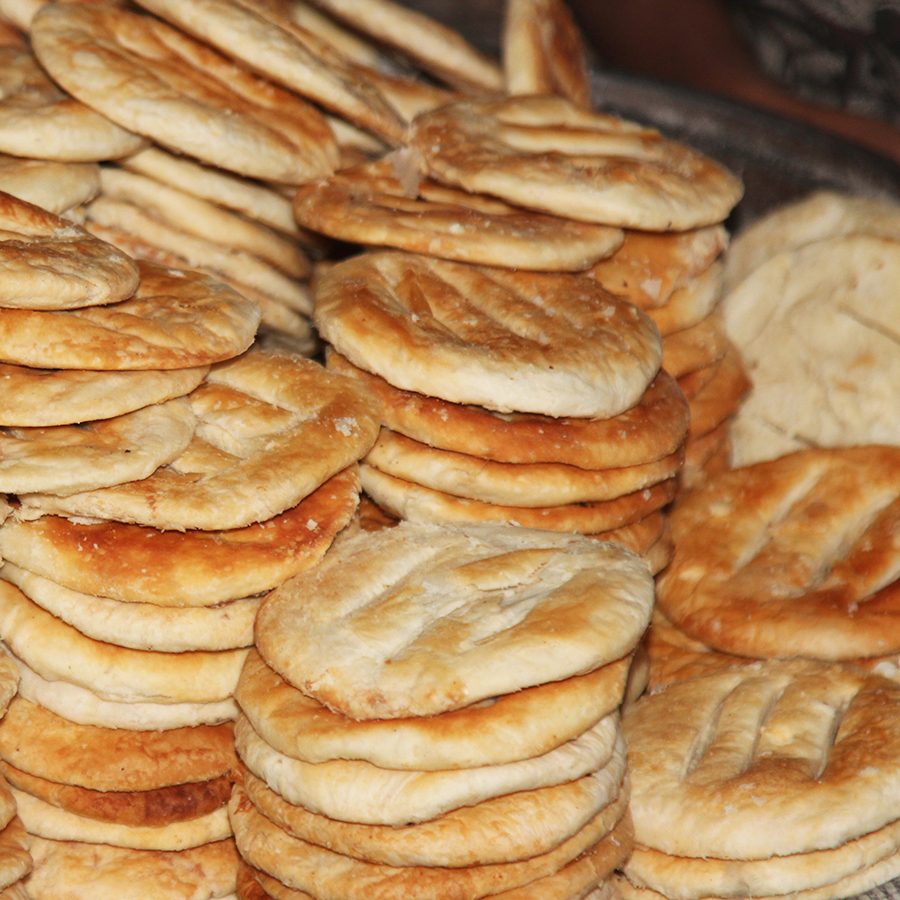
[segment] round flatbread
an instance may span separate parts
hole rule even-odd
[[[232,698],[208,703],[123,703],[105,700],[93,692],[66,681],[48,681],[40,677],[20,659],[15,659],[21,675],[19,696],[45,708],[73,722],[86,725],[135,731],[161,730],[202,725],[216,725],[235,719],[238,709]]]
[[[288,803],[247,770],[242,770],[240,782],[250,800],[263,815],[286,832],[305,841],[353,858],[389,866],[420,866],[461,867],[513,862],[549,852],[583,827],[602,811],[610,831],[621,818],[627,806],[628,794],[627,781],[621,785],[611,801],[608,780],[613,773],[603,770],[560,785],[509,794],[456,810],[428,822],[405,826],[362,825],[337,821]]]
[[[82,841],[134,849],[172,851],[184,850],[222,840],[230,836],[231,831],[224,806],[194,819],[157,826],[148,825],[140,826],[118,824],[71,813],[17,789],[13,789],[21,820],[30,834],[58,841]]]
[[[591,109],[591,87],[586,48],[576,22],[565,3],[560,0],[513,0],[506,5],[501,39],[505,88],[508,95],[559,95],[567,98],[577,106],[586,109]]]
[[[679,379],[679,385],[687,398],[691,412],[690,437],[698,437],[711,432],[737,411],[752,385],[737,349],[731,344],[720,361],[706,369],[697,370]]]
[[[16,817],[11,820],[0,833],[0,888],[3,892],[0,896],[6,898],[6,889],[15,886],[31,872],[33,867],[33,860],[29,852],[30,836],[26,831],[20,819]]]
[[[503,76],[499,66],[469,43],[462,35],[433,18],[393,0],[318,0],[317,6],[346,24],[354,31],[373,38],[379,44],[390,48],[415,63],[418,67],[450,85],[471,93],[495,92],[503,89]]]
[[[252,342],[259,320],[259,307],[222,284],[197,273],[167,269],[148,263],[139,263],[140,284],[134,297],[106,306],[45,312],[20,309],[0,309],[0,357],[5,362],[40,368],[112,370],[187,368],[230,358],[244,351]]]
[[[315,570],[300,576],[270,594],[257,619],[257,647],[267,662],[291,683],[332,708],[354,718],[391,718],[444,712],[519,689],[587,672],[629,654],[649,621],[653,584],[641,560],[622,548],[577,536],[496,526],[440,527],[407,522],[379,532],[360,532],[337,544]]]
[[[0,155],[0,190],[57,215],[68,213],[95,197],[99,192],[100,167],[92,163],[68,163],[32,160]]]
[[[141,174],[190,194],[241,214],[248,218],[290,235],[298,235],[299,229],[293,217],[290,198],[276,190],[249,179],[240,177],[165,151],[157,147],[149,147],[118,161],[123,168]]]
[[[146,900],[148,885],[153,885],[154,900],[183,900],[187,895],[196,900],[224,899],[234,890],[238,858],[233,839],[222,840],[178,852],[129,849],[89,843],[49,840],[34,836],[30,848],[37,864],[28,881],[29,896],[37,900],[57,900],[59,885],[65,884],[71,900]]]
[[[632,790],[631,806],[637,843],[672,855],[746,860],[835,848],[896,821],[900,773],[900,685],[851,667],[808,662],[773,661],[672,684],[632,705],[624,716]]]
[[[138,287],[139,273],[135,262],[115,247],[94,237],[79,226],[11,195],[0,193],[0,293],[0,307],[41,310],[68,309],[110,304],[130,297]]]
[[[435,717],[412,717],[388,720],[353,720],[334,712],[286,683],[253,649],[246,660],[235,694],[241,709],[261,738],[282,754],[314,764],[336,759],[361,759],[383,768],[427,771],[503,764],[542,755],[583,733],[620,706],[631,657],[625,657],[582,675],[514,692]]]
[[[99,161],[117,158],[136,151],[145,143],[141,137],[126,130],[61,91],[47,75],[27,47],[2,46],[0,53],[0,152],[20,157],[75,162]]]
[[[870,443],[900,444],[900,417],[893,414],[896,401],[894,386],[900,382],[900,354],[896,353],[900,318],[900,241],[853,235],[818,241],[800,249],[779,253],[757,268],[723,299],[721,306],[725,331],[741,352],[754,385],[732,428],[737,466],[768,459],[809,446],[845,446]]]
[[[134,731],[77,724],[23,698],[16,698],[0,725],[0,757],[10,765],[41,778],[94,791],[148,792],[166,786],[211,780],[227,774],[236,764],[231,725],[185,727],[158,731]]]
[[[720,475],[682,500],[670,516],[677,556],[658,586],[657,602],[662,612],[676,627],[703,643],[722,651],[754,657],[804,656],[832,661],[900,652],[900,598],[896,589],[900,563],[896,537],[900,518],[900,448],[875,446],[833,450],[808,450]]]
[[[276,182],[299,183],[333,170],[337,163],[337,147],[321,114],[294,94],[283,91],[158,20],[106,5],[74,4],[48,4],[32,19],[31,38],[35,53],[52,78],[74,97],[131,131],[150,138],[168,148],[230,171]]]
[[[376,162],[342,170],[329,177],[300,186],[294,198],[294,214],[300,224],[344,241],[394,248],[473,264],[539,271],[579,271],[613,252],[622,242],[621,230],[549,216],[511,207],[491,199],[448,188],[413,173],[410,184],[404,183],[403,166],[415,165],[409,155],[396,154]]]
[[[728,245],[729,234],[722,225],[713,225],[683,232],[662,232],[625,230],[623,245],[608,258],[600,261],[591,268],[590,273],[608,290],[623,297],[643,309],[662,308],[677,290],[685,287],[695,278],[708,269]]]
[[[640,466],[617,469],[594,470],[552,463],[508,464],[433,448],[382,427],[379,437],[366,457],[367,464],[389,475],[439,491],[483,502],[510,506],[539,507],[611,500],[649,487],[677,474],[684,458],[677,452],[660,460]]]
[[[722,222],[742,195],[742,182],[723,167],[692,148],[663,137],[657,130],[608,115],[582,110],[562,97],[533,96],[496,100],[466,100],[420,115],[411,126],[409,144],[420,154],[428,174],[472,192],[497,196],[513,204],[583,221],[656,231],[689,229]]]
[[[802,898],[816,892],[821,896],[846,896],[838,885],[872,869],[889,870],[892,876],[900,873],[900,820],[834,849],[745,861],[702,858],[674,857],[637,845],[625,866],[626,876],[632,883],[658,891],[667,896],[675,890],[695,896],[710,897],[732,897],[749,891],[753,897],[788,896]]]
[[[569,839],[550,852],[519,862],[451,869],[418,866],[392,867],[367,863],[349,858],[293,837],[272,823],[256,810],[238,785],[229,807],[239,853],[252,865],[268,872],[291,887],[311,892],[324,900],[359,900],[375,889],[388,900],[399,900],[414,890],[422,891],[427,896],[484,896],[489,890],[502,896],[501,891],[512,890],[556,873],[609,834],[602,813]],[[631,841],[616,835],[614,841],[620,852],[613,857],[618,861],[624,856]]]
[[[0,364],[0,425],[8,427],[45,427],[76,424],[92,420],[108,419],[186,395],[200,384],[208,371],[207,366],[171,370],[123,371],[52,370],[5,364]]]
[[[481,407],[455,404],[419,393],[396,388],[384,379],[355,366],[337,352],[329,351],[327,355],[328,368],[358,379],[382,401],[385,426],[418,441],[442,449],[512,464],[558,463],[595,469],[618,468],[649,463],[676,452],[688,431],[689,408],[675,381],[664,371],[658,373],[638,402],[620,415],[609,418],[554,417],[514,413],[499,415]]]
[[[220,701],[232,696],[247,650],[210,652],[198,651],[174,653],[135,650],[93,640],[41,609],[9,582],[0,581],[0,636],[13,653],[46,680],[70,682],[113,702],[186,703],[207,703]]]
[[[304,313],[312,311],[308,291],[295,276],[286,274],[267,261],[237,246],[231,247],[226,239],[216,240],[213,235],[199,236],[191,232],[196,226],[186,228],[180,222],[176,225],[156,214],[151,204],[143,202],[139,205],[126,199],[118,191],[108,195],[104,193],[90,204],[85,211],[87,227],[102,237],[104,232],[94,230],[97,225],[108,232],[126,235],[126,241],[114,239],[114,244],[137,258],[165,264],[167,256],[178,264],[173,267],[201,271],[234,287],[241,294],[247,295],[246,288],[277,300]]]
[[[0,490],[21,495],[34,492],[45,492],[61,495],[106,487],[145,478],[180,455],[192,440],[197,421],[186,398],[177,398],[112,418],[75,425],[63,425],[44,428],[0,428]]]
[[[709,268],[673,293],[665,305],[648,309],[647,313],[657,326],[662,337],[697,325],[713,312],[721,299],[722,263],[714,263]]]
[[[220,530],[238,528],[272,518],[300,502],[334,474],[353,464],[375,442],[378,426],[378,409],[372,398],[349,379],[328,372],[319,364],[284,353],[255,351],[212,369],[205,383],[189,397],[198,420],[196,438],[181,457],[143,481],[62,498],[33,494],[23,499],[23,516],[49,513],[92,517],[147,525],[154,528]]]
[[[0,577],[14,584],[35,603],[90,638],[134,649],[177,653],[196,650],[215,651],[249,647],[253,642],[253,625],[261,600],[258,596],[234,600],[210,607],[165,607],[152,604],[130,603],[78,593],[40,576],[16,567],[6,561],[0,570]]]
[[[286,86],[292,94],[309,98],[319,105],[391,143],[402,141],[405,126],[399,115],[374,86],[359,77],[343,56],[328,44],[265,5],[227,0],[198,0],[188,5],[167,0],[141,0],[141,5],[198,38],[211,44],[230,57],[239,59],[274,82]]]
[[[101,192],[103,197],[137,206],[152,219],[173,229],[225,247],[234,252],[241,251],[274,267],[281,273],[295,279],[306,279],[311,273],[310,261],[297,242],[259,223],[229,211],[217,204],[197,197],[181,189],[147,176],[122,168],[109,166],[101,170]]]
[[[7,653],[0,650],[0,717],[5,714],[11,701],[17,692],[20,677],[18,667],[15,660]]]
[[[684,329],[666,334],[662,339],[662,365],[669,374],[678,379],[696,371],[713,365],[723,358],[731,343],[726,335],[720,316],[714,313],[704,318],[696,324]]]
[[[642,312],[601,289],[593,280],[573,275],[528,273],[478,267],[401,253],[369,253],[335,265],[317,279],[315,321],[321,335],[354,364],[383,377],[394,386],[458,403],[472,403],[503,412],[517,411],[559,416],[612,417],[635,405],[657,373],[661,357],[658,332]]]
[[[69,814],[118,826],[159,828],[205,817],[228,803],[233,780],[230,774],[207,780],[189,782],[142,791],[98,791],[48,780],[23,771],[0,761],[0,773],[14,789]]]
[[[243,528],[220,531],[167,532],[116,522],[79,522],[56,516],[44,516],[29,522],[9,518],[0,529],[0,556],[13,564],[83,594],[136,604],[152,604],[162,607],[203,607],[264,593],[321,559],[337,533],[347,525],[357,505],[360,479],[354,466],[331,477],[293,507],[272,518]]]
[[[361,468],[361,482],[364,490],[380,506],[395,517],[421,523],[497,523],[558,532],[575,532],[586,535],[615,529],[632,524],[660,509],[673,499],[677,490],[676,478],[671,478],[640,490],[611,500],[538,507],[512,506],[483,502],[436,490],[392,476],[365,463]]]

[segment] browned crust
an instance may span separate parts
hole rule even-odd
[[[0,761],[0,771],[15,788],[73,814],[92,819],[115,823],[120,825],[157,827],[190,820],[210,813],[226,804],[231,793],[232,781],[230,774],[204,782],[180,784],[140,792],[118,791],[98,791],[50,781],[29,774]]]
[[[364,371],[330,348],[327,357],[328,368],[357,378],[382,401],[385,423],[393,430],[435,447],[509,463],[557,462],[600,469],[636,465],[657,460],[677,450],[687,433],[689,420],[688,404],[673,379],[665,372],[660,372],[636,405],[611,419],[563,418],[518,413],[499,415],[480,407],[456,404],[423,394],[399,389],[377,375]]]

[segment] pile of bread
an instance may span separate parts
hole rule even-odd
[[[508,0],[500,63],[483,56],[453,31],[391,0],[137,0],[0,0],[0,154],[0,492],[0,640],[0,896],[55,900],[265,898],[671,898],[852,896],[900,875],[900,422],[893,399],[900,384],[900,210],[893,202],[821,193],[768,215],[730,240],[725,221],[741,197],[741,181],[712,159],[651,129],[594,110],[581,36],[559,0]]]

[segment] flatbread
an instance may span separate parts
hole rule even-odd
[[[93,639],[135,649],[167,652],[228,650],[250,646],[253,642],[253,625],[261,600],[259,596],[234,600],[211,607],[166,607],[153,604],[130,603],[78,593],[4,561],[0,577],[14,584],[34,602],[50,613]]]
[[[13,789],[21,820],[30,834],[59,841],[81,841],[144,850],[174,851],[187,849],[222,840],[230,836],[231,831],[224,806],[194,819],[157,826],[150,825],[142,826],[122,825],[70,813],[17,789]]]
[[[773,661],[676,683],[642,698],[625,713],[624,726],[628,744],[636,843],[675,855],[749,860],[835,848],[896,821],[900,742],[900,685],[851,667],[808,662]]]
[[[0,53],[0,152],[27,158],[56,160],[66,162],[86,162],[113,159],[136,151],[145,143],[141,137],[126,130],[61,91],[39,65],[30,50],[24,47],[2,46]]]
[[[201,383],[207,372],[206,366],[167,370],[125,371],[52,370],[4,364],[0,364],[0,424],[9,427],[45,427],[75,424],[91,420],[107,419],[186,395]]]
[[[288,275],[269,262],[235,245],[233,249],[223,235],[217,240],[211,236],[197,236],[196,226],[173,225],[170,218],[159,218],[159,203],[152,205],[142,199],[137,203],[122,198],[123,191],[116,191],[93,201],[86,209],[86,227],[90,229],[94,225],[130,236],[131,242],[114,241],[115,245],[140,258],[163,263],[165,255],[170,254],[179,262],[177,267],[205,272],[230,285],[246,296],[245,286],[268,296],[304,313],[311,312],[308,292],[295,275]],[[308,274],[305,258],[302,272]],[[160,188],[158,195],[163,196],[166,189]],[[146,252],[143,247],[151,247],[151,252]],[[161,250],[162,258],[156,258]]]
[[[4,891],[18,883],[32,871],[33,863],[29,850],[30,839],[20,819],[16,817],[11,820],[0,833],[0,890]],[[0,895],[6,897],[6,893]]]
[[[438,79],[467,92],[494,92],[503,89],[503,79],[500,67],[466,41],[462,35],[431,17],[392,0],[317,0],[316,5],[357,31],[398,52]]]
[[[497,100],[471,100],[450,104],[418,117],[410,128],[409,144],[421,155],[426,171],[435,178],[473,192],[493,195],[517,205],[583,221],[657,231],[690,229],[722,222],[742,195],[742,182],[722,166],[692,148],[663,137],[658,131],[609,115],[582,110],[563,97],[531,96]]]
[[[92,843],[47,840],[36,836],[30,846],[37,865],[27,883],[29,894],[35,900],[146,900],[148,885],[153,885],[153,900],[208,900],[227,897],[235,886],[238,857],[233,841],[228,839],[177,852],[127,849]],[[61,885],[65,885],[65,894],[60,894]]]
[[[792,895],[832,887],[837,883],[892,860],[894,874],[900,874],[900,822],[895,822],[874,832],[830,850],[747,861],[701,858],[674,857],[637,845],[624,868],[627,878],[634,883],[668,895],[674,892],[704,897],[737,896],[744,892],[752,892],[749,896]]]
[[[573,535],[494,526],[434,526],[405,522],[392,529],[358,533],[336,544],[316,569],[297,577],[268,596],[257,619],[257,648],[266,661],[292,684],[329,706],[353,718],[393,718],[444,712],[516,690],[586,672],[625,656],[634,648],[649,619],[653,585],[641,560],[622,548]]]
[[[24,159],[4,155],[0,155],[0,190],[55,214],[59,215],[69,212],[96,196],[99,192],[100,167],[93,163],[70,163]]]
[[[387,900],[409,896],[411,890],[418,890],[432,896],[483,896],[489,891],[511,890],[555,873],[607,835],[594,819],[574,836],[552,851],[522,862],[454,869],[431,867],[388,867],[356,861],[292,837],[257,812],[240,787],[236,787],[230,806],[236,841],[240,854],[252,865],[270,873],[289,886],[310,892],[324,900],[356,900],[376,891]],[[616,838],[618,845],[630,843]]]
[[[167,152],[158,147],[149,147],[120,160],[119,164],[127,170],[136,172],[228,209],[233,210],[288,235],[298,235],[299,229],[293,217],[290,198],[271,188],[250,179],[240,177]]]
[[[337,264],[317,278],[315,319],[320,335],[357,366],[376,373],[395,386],[458,403],[476,404],[502,412],[519,411],[550,415],[610,417],[635,405],[660,368],[660,348],[657,330],[642,313],[599,288],[593,280],[573,275],[528,273],[476,267],[403,253],[368,253]]]
[[[73,96],[131,131],[148,137],[168,148],[230,171],[275,182],[299,183],[332,170],[337,163],[336,146],[321,114],[294,94],[283,91],[158,20],[105,5],[49,4],[32,19],[31,38],[36,55],[51,77]]]
[[[15,659],[21,675],[19,696],[41,706],[69,720],[80,724],[134,731],[163,730],[200,725],[216,725],[234,719],[237,714],[237,707],[232,698],[208,703],[123,703],[105,700],[89,690],[67,681],[49,681],[42,678],[20,660]]]
[[[688,399],[691,415],[690,437],[698,437],[713,431],[737,411],[741,403],[752,387],[751,382],[737,350],[732,346],[728,347],[722,359],[706,370],[697,370],[679,379],[679,384]]]
[[[11,792],[8,782],[4,779],[0,778],[0,829],[4,829],[13,821],[16,814],[16,806],[15,799]]]
[[[387,141],[397,144],[403,137],[403,120],[384,99],[375,87],[356,77],[354,71],[330,45],[271,9],[256,3],[236,2],[232,0],[200,0],[187,5],[167,0],[141,0],[140,5],[173,23],[185,31],[211,44],[230,57],[238,59],[273,82],[286,86],[293,94],[303,96]]]
[[[36,311],[21,309],[0,309],[0,357],[4,362],[39,368],[115,370],[184,368],[205,365],[235,356],[250,346],[259,321],[259,308],[229,288],[198,273],[166,269],[147,263],[139,263],[140,284],[134,297],[111,305],[64,311]]]
[[[896,398],[893,386],[900,382],[900,355],[896,352],[900,314],[900,241],[855,235],[818,241],[800,249],[777,254],[755,270],[723,299],[721,306],[725,331],[741,352],[754,385],[732,428],[735,463],[742,466],[808,446],[845,446],[870,443],[900,444],[900,419],[893,413]]]
[[[610,832],[621,818],[627,806],[628,794],[627,781],[620,785],[617,796],[610,800],[610,790],[606,780],[612,774],[604,770],[561,785],[510,794],[459,809],[433,820],[416,825],[394,826],[361,825],[333,820],[288,803],[245,768],[241,773],[240,783],[255,807],[279,828],[300,839],[343,855],[382,865],[460,867],[510,862],[547,853],[578,831],[602,811]]]
[[[541,507],[507,506],[473,500],[422,486],[387,474],[365,463],[361,468],[361,486],[380,506],[396,517],[422,523],[492,523],[514,525],[532,529],[589,534],[616,529],[636,522],[666,505],[674,498],[677,488],[674,478],[612,500]]]
[[[45,516],[32,521],[9,520],[0,527],[0,557],[79,593],[104,597],[123,602],[172,607],[205,607],[266,592],[319,560],[337,534],[348,524],[358,501],[359,480],[355,465],[335,474],[297,504],[277,516],[243,528],[220,531],[167,532],[115,522],[82,523],[55,516]]]
[[[725,278],[727,291],[733,289],[757,268],[773,256],[823,240],[844,235],[858,234],[881,237],[900,242],[900,204],[888,197],[868,197],[843,193],[831,190],[817,190],[788,204],[782,204],[740,231],[725,257],[726,267]]]
[[[0,284],[0,307],[41,310],[70,309],[114,303],[129,298],[138,287],[139,275],[137,264],[112,245],[100,241],[78,226],[38,207],[8,194],[0,193],[0,271],[4,275]]]
[[[41,609],[9,582],[0,581],[0,636],[13,653],[46,680],[70,682],[113,702],[186,703],[208,703],[224,700],[232,694],[247,650],[209,652],[201,651],[174,653],[134,650],[93,640]]]
[[[355,377],[381,400],[385,425],[395,431],[433,447],[513,464],[560,463],[596,469],[617,468],[648,463],[662,458],[676,451],[687,433],[689,410],[683,395],[671,377],[661,370],[636,404],[619,415],[606,419],[494,413],[481,407],[450,403],[421,393],[401,390],[382,378],[355,366],[338,353],[328,350],[327,368]]]
[[[232,725],[198,726],[161,730],[135,731],[77,724],[18,696],[0,724],[0,756],[6,763],[44,779],[100,792],[141,792],[178,784],[208,781],[228,774],[236,764]]]
[[[389,475],[435,490],[483,502],[518,507],[539,507],[611,500],[649,487],[675,475],[681,468],[683,456],[677,452],[660,460],[640,466],[612,469],[596,470],[552,463],[518,464],[499,463],[477,457],[436,449],[383,427],[379,437],[366,457],[366,464]]]
[[[6,714],[8,708],[18,689],[19,679],[19,669],[12,657],[0,649],[0,717]]]
[[[541,755],[583,733],[620,705],[631,657],[624,657],[584,675],[527,688],[435,717],[409,717],[404,719],[355,721],[330,710],[286,683],[253,649],[246,660],[234,695],[242,711],[261,738],[282,754],[314,764],[336,759],[360,759],[385,768],[426,771],[502,764]]]
[[[717,261],[699,275],[693,278],[683,287],[673,292],[664,306],[648,308],[647,313],[657,326],[662,336],[686,329],[698,324],[715,310],[721,298],[723,265]]]
[[[181,189],[147,176],[118,167],[105,167],[101,173],[101,190],[103,197],[135,205],[152,218],[179,231],[219,244],[233,251],[241,251],[261,260],[288,276],[298,279],[309,277],[311,270],[310,261],[297,242],[263,225],[231,212],[212,202],[196,197]]]
[[[756,657],[804,656],[832,661],[900,652],[900,613],[897,584],[900,562],[896,539],[900,509],[900,448],[872,446],[835,450],[810,450],[723,474],[682,500],[670,516],[677,556],[658,586],[657,604],[674,625],[694,638],[721,651]]]
[[[372,398],[349,379],[325,371],[319,364],[284,353],[255,351],[212,369],[205,384],[190,396],[199,423],[195,440],[182,456],[144,481],[60,498],[35,494],[23,499],[22,515],[53,513],[111,519],[166,529],[232,529],[269,519],[298,503],[333,475],[352,464],[368,450],[377,435],[378,409]]]
[[[145,791],[97,791],[76,786],[50,781],[15,768],[0,760],[0,772],[13,789],[67,813],[92,820],[123,826],[159,828],[208,816],[227,803],[232,787],[231,775],[219,776],[211,780],[171,785]]]
[[[409,174],[404,168],[416,165],[410,155],[402,151],[392,156],[340,171],[331,176],[301,186],[294,197],[294,214],[300,224],[344,241],[394,248],[474,264],[540,271],[579,271],[613,252],[623,240],[619,229],[564,219],[518,209],[493,200],[443,186],[414,172],[409,184],[403,183]]]
[[[673,293],[685,287],[695,278],[708,269],[728,245],[729,235],[723,225],[713,225],[693,230],[678,232],[662,232],[626,230],[622,246],[610,257],[595,264],[589,272],[608,290],[620,295],[644,309],[658,309],[668,303]]]
[[[664,335],[662,339],[662,365],[669,374],[678,379],[696,371],[713,365],[724,357],[731,343],[726,335],[721,318],[717,313],[712,313],[696,324],[682,330]]]
[[[44,492],[61,495],[106,487],[145,478],[180,455],[192,440],[197,420],[186,398],[177,398],[115,417],[76,425],[62,425],[45,428],[0,428],[0,490],[17,494]]]
[[[576,22],[563,0],[513,0],[506,5],[501,42],[506,93],[513,96],[539,94],[559,95],[567,98],[577,106],[586,109],[591,109],[591,89],[586,47]]]

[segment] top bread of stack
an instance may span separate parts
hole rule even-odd
[[[634,405],[659,369],[660,353],[656,329],[637,309],[605,292],[591,280],[559,274],[522,273],[473,267],[399,252],[362,255],[337,265],[318,279],[315,318],[321,334],[356,365],[379,374],[398,387],[461,403],[473,403],[501,411],[537,412],[553,416],[612,416]]]
[[[405,523],[392,529],[349,539],[305,577],[295,579],[269,597],[258,618],[257,643],[266,660],[301,690],[356,719],[430,714],[467,706],[481,699],[592,670],[628,653],[647,624],[653,584],[642,562],[624,550],[577,536],[484,526],[444,527]]]

